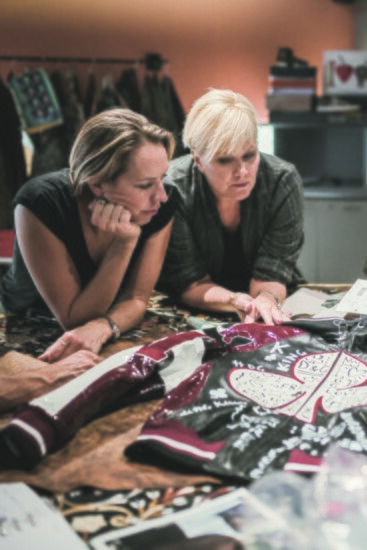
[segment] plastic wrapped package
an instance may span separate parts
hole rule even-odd
[[[310,479],[290,472],[279,471],[267,474],[252,484],[249,491],[270,510],[278,516],[278,521],[273,523],[275,530],[265,530],[258,535],[251,548],[255,550],[295,550],[317,550],[326,549],[324,537],[320,538],[315,535],[319,527],[316,518],[314,496]]]
[[[257,534],[251,546],[251,550],[294,550],[365,550],[367,545],[367,462],[365,457],[334,445],[324,460],[319,471],[313,478],[282,471],[267,474],[252,484],[248,490],[267,508],[279,516],[279,521],[276,529]]]
[[[367,462],[365,456],[347,451],[334,445],[330,450],[321,467],[320,473],[313,480],[315,499],[320,517],[320,530],[333,550],[365,550],[367,543]]]

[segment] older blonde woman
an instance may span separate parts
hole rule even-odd
[[[179,189],[182,201],[176,214],[169,246],[159,285],[188,305],[204,310],[237,312],[242,321],[251,322],[261,318],[268,324],[280,323],[289,318],[279,310],[279,306],[286,296],[302,278],[295,264],[303,242],[303,199],[301,179],[294,166],[276,157],[260,153],[257,144],[257,117],[253,106],[243,95],[227,90],[212,89],[194,103],[187,117],[183,135],[184,145],[192,150],[190,154],[172,161],[168,171],[169,178]]]
[[[164,180],[175,142],[170,133],[149,122],[145,117],[125,109],[115,109],[103,112],[86,122],[79,134],[70,155],[70,169],[34,178],[24,185],[15,198],[15,212],[16,238],[13,265],[2,282],[1,297],[6,310],[23,311],[33,307],[46,307],[57,319],[66,332],[40,358],[52,362],[68,356],[81,348],[97,354],[104,343],[135,326],[142,318],[151,292],[159,275],[170,233],[178,192]]]

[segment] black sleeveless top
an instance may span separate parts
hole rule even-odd
[[[27,208],[64,244],[73,261],[79,275],[82,287],[86,286],[96,273],[98,267],[90,257],[83,232],[76,199],[71,188],[68,170],[64,170],[43,175],[32,179],[21,187],[14,200],[14,207],[19,204]],[[3,278],[0,289],[0,297],[5,310],[16,312],[33,307],[37,309],[48,309],[44,303],[25,265],[17,240],[15,239],[12,265]],[[167,225],[173,217],[178,199],[178,191],[167,182],[165,189],[169,200],[162,204],[157,214],[145,225],[141,227],[141,234],[124,278],[125,280],[136,261],[146,240],[153,234],[157,232]]]

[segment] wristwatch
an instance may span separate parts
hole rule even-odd
[[[105,318],[108,323],[111,329],[112,333],[111,338],[113,342],[116,342],[120,336],[121,335],[121,331],[117,323],[108,315],[104,315],[103,317]]]

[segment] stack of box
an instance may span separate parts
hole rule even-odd
[[[270,67],[268,83],[268,92],[266,96],[266,106],[269,111],[312,111],[316,92],[316,76],[317,68],[308,66],[288,66],[274,65]]]

